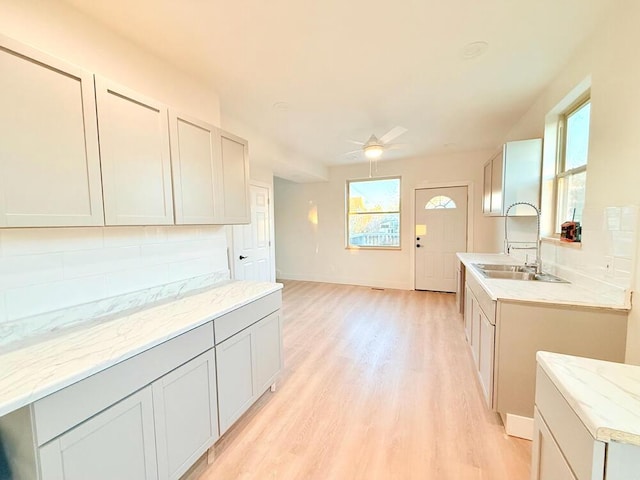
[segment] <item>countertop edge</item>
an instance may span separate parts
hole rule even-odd
[[[598,421],[593,418],[582,406],[580,403],[564,384],[564,383],[556,374],[552,366],[547,357],[556,356],[570,357],[569,355],[559,354],[551,352],[538,351],[536,355],[537,362],[544,371],[549,377],[562,396],[567,402],[594,439],[605,443],[614,442],[622,443],[636,446],[640,446],[640,434],[628,432],[613,428],[601,426],[597,426]],[[591,359],[586,359],[597,362],[601,360]]]
[[[61,378],[44,385],[37,385],[28,393],[22,394],[0,404],[0,417],[26,406],[82,380],[116,365],[187,332],[205,324],[261,298],[283,289],[283,285],[279,283],[272,283],[273,286],[257,294],[250,295],[238,302],[214,313],[198,319],[184,326],[152,340],[134,347],[119,356],[95,364],[90,367]],[[147,308],[137,312],[133,315],[138,315],[147,313],[155,308],[161,308],[182,301],[190,295],[164,304],[159,307],[152,305]],[[238,282],[230,282],[220,286],[215,286],[210,289],[198,292],[194,296],[213,292],[217,289],[230,286]],[[129,315],[123,315],[123,319]]]

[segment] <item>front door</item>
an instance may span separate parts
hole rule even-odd
[[[415,259],[415,289],[448,292],[456,292],[456,252],[466,252],[467,238],[467,186],[461,187],[448,187],[417,189],[415,193],[415,235],[414,239]]]
[[[252,184],[250,188],[251,225],[238,225],[233,227],[234,251],[234,276],[236,280],[272,281],[271,274],[272,266],[270,233],[271,229],[269,213],[270,209],[269,188]]]

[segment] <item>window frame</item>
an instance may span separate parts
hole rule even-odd
[[[346,179],[345,212],[345,249],[350,250],[402,250],[402,178],[399,174],[394,176],[376,177],[353,179]],[[399,184],[398,195],[398,210],[375,212],[373,214],[398,214],[398,246],[373,246],[363,245],[365,246],[350,245],[349,240],[349,221],[350,215],[371,215],[372,212],[350,212],[350,198],[351,184],[356,183],[382,181],[385,180],[398,180]]]
[[[562,217],[560,210],[560,192],[559,186],[560,180],[569,178],[587,171],[588,161],[583,165],[567,170],[565,169],[566,163],[567,123],[569,117],[587,104],[591,102],[591,94],[589,89],[565,109],[558,117],[557,132],[556,161],[556,168],[553,185],[554,191],[554,225],[553,230],[554,236],[559,238],[561,231],[561,224],[567,219]],[[589,139],[591,130],[591,115],[589,121]]]

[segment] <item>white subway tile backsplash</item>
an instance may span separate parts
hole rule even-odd
[[[168,264],[159,264],[161,265],[147,266],[105,274],[106,282],[106,296],[114,296],[145,289],[164,284],[169,283]]]
[[[97,300],[106,297],[104,276],[100,276],[79,278],[43,284],[5,290],[6,317],[8,321],[39,314]]]
[[[130,227],[45,228],[39,229],[0,229],[0,322],[12,326],[11,330],[19,334],[21,322],[37,318],[41,319],[53,316],[58,327],[67,323],[67,307],[78,307],[76,314],[88,319],[104,313],[101,304],[115,296],[119,298],[147,298],[143,292],[153,290],[150,299],[176,288],[181,290],[192,285],[209,284],[229,277],[227,254],[227,237],[225,226],[136,226]],[[177,287],[170,282],[180,281]]]
[[[91,275],[95,275],[122,270],[135,268],[141,265],[140,246],[128,246],[130,247],[106,248],[98,250],[90,250],[67,252],[63,253],[64,271],[65,278],[72,278]]]
[[[8,289],[58,281],[63,279],[63,253],[57,253],[55,254],[27,255],[23,255],[7,257],[0,257],[0,291]]]
[[[169,264],[169,278],[171,282],[179,281],[198,276],[203,275],[209,272],[213,271],[213,258],[198,258]]]
[[[2,240],[2,252],[3,256],[27,255],[102,248],[103,244],[103,229],[99,228],[53,228],[49,229],[6,229],[0,230],[0,236]]]
[[[104,241],[104,247],[107,248],[134,246],[139,246],[145,237],[144,232],[144,227],[127,226],[129,227],[105,227],[103,231]]]

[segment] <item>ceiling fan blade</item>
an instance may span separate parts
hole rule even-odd
[[[350,155],[356,153],[362,153],[362,149],[357,149],[359,150],[353,150],[348,152],[344,152],[342,155]]]
[[[396,126],[384,135],[379,139],[382,144],[386,144],[390,142],[396,138],[407,132],[406,128],[400,126]]]
[[[352,140],[348,140],[348,142],[356,145],[364,146],[365,143],[363,142],[356,141]]]
[[[387,150],[394,150],[407,148],[410,145],[403,143],[393,143],[395,144],[386,145],[385,148]]]

